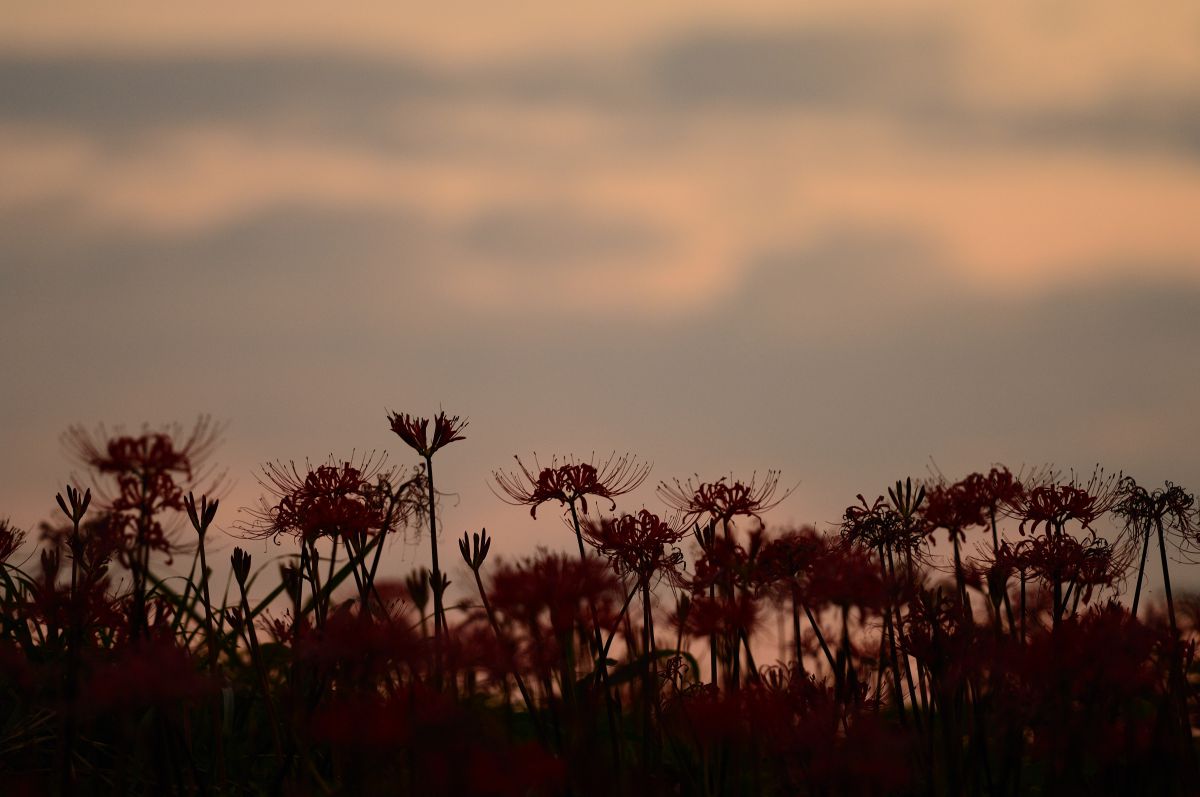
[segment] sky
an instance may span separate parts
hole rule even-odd
[[[880,494],[895,478],[1047,463],[1089,471],[1096,461],[1146,482],[1200,482],[1200,5],[1089,0],[966,5],[954,2],[660,3],[449,2],[430,4],[207,3],[8,3],[0,33],[0,461],[0,514],[29,529],[52,514],[54,493],[78,470],[59,441],[68,425],[186,423],[205,412],[228,424],[217,459],[229,475],[220,527],[257,500],[256,468],[265,461],[340,458],[375,449],[404,466],[414,458],[387,429],[385,410],[468,416],[467,438],[437,455],[446,537],[486,525],[504,554],[574,544],[553,514],[503,505],[488,488],[491,471],[519,456],[632,452],[655,465],[649,481],[621,507],[660,507],[652,486],[661,478],[739,476],[776,467],[797,491],[768,518],[776,522],[834,522],[857,493]],[[423,561],[424,549],[408,548],[397,568]]]

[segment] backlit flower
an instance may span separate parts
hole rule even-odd
[[[636,573],[640,583],[645,584],[656,574],[672,575],[683,562],[682,552],[675,546],[685,534],[675,525],[663,520],[647,510],[643,509],[637,514],[585,522],[582,528],[583,538],[613,565],[619,574]]]
[[[447,416],[445,412],[440,412],[433,418],[434,430],[431,438],[428,433],[429,420],[408,414],[388,413],[391,430],[396,434],[408,445],[424,458],[429,458],[439,449],[450,443],[465,439],[462,432],[469,423],[458,416]]]
[[[515,457],[519,471],[511,472],[499,470],[493,472],[493,477],[501,492],[500,498],[511,504],[530,506],[531,516],[536,517],[537,507],[548,501],[556,501],[565,506],[578,502],[583,514],[588,512],[587,497],[593,496],[607,500],[615,510],[615,497],[636,489],[651,471],[650,463],[639,463],[636,458],[627,454],[618,456],[614,453],[601,463],[578,461],[571,457],[560,460],[554,456],[548,466],[542,467],[535,457],[533,469],[529,468],[519,457]]]
[[[281,535],[290,534],[307,541],[321,537],[378,532],[387,522],[387,500],[392,471],[383,469],[384,460],[374,461],[371,456],[365,456],[356,464],[346,461],[336,465],[332,460],[315,467],[308,463],[303,474],[295,463],[276,462],[265,465],[259,482],[272,496],[271,500],[263,499],[259,508],[250,512],[252,520],[239,526],[250,537],[277,539]]]
[[[688,520],[710,519],[726,522],[737,516],[760,518],[761,514],[775,507],[792,494],[795,488],[789,489],[776,498],[780,475],[779,471],[769,470],[760,482],[754,473],[748,483],[724,477],[714,482],[702,482],[697,478],[682,482],[675,478],[672,484],[660,482],[657,493],[669,507],[679,512]]]
[[[1084,530],[1092,531],[1092,523],[1119,505],[1123,496],[1121,488],[1123,475],[1107,473],[1099,466],[1085,484],[1073,473],[1068,483],[1045,483],[1011,496],[1005,501],[1004,510],[1010,516],[1020,521],[1020,532],[1025,533],[1027,525],[1032,533],[1036,533],[1039,527],[1045,525],[1049,531],[1060,530],[1069,521],[1077,521]]]

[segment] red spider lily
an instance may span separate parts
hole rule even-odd
[[[1020,479],[1003,466],[994,466],[985,474],[973,473],[962,481],[975,496],[980,505],[994,512],[1001,506],[1018,500],[1024,493],[1026,488]]]
[[[813,607],[833,605],[841,607],[856,606],[865,610],[878,610],[883,604],[886,592],[879,568],[866,551],[846,546],[830,546],[812,565],[811,574],[803,594],[803,603]]]
[[[26,601],[20,607],[21,617],[51,629],[65,628],[74,616],[90,639],[91,629],[101,632],[124,632],[126,628],[125,606],[109,592],[110,583],[103,568],[85,569],[77,585],[73,605],[69,585],[59,584],[60,548],[52,548],[53,553],[44,550],[41,559],[42,577],[31,582]]]
[[[458,416],[447,416],[445,412],[440,412],[433,418],[434,428],[431,439],[428,434],[429,419],[398,413],[387,413],[392,431],[421,456],[428,459],[439,449],[453,442],[466,439],[462,432],[469,423]]]
[[[968,676],[979,672],[990,658],[995,637],[976,625],[958,601],[953,599],[940,588],[933,590],[919,590],[914,594],[902,619],[904,633],[899,637],[906,652],[930,669],[946,688],[952,689],[963,683]]]
[[[944,529],[963,540],[965,529],[984,525],[988,522],[984,512],[987,508],[986,497],[978,488],[978,483],[971,476],[961,481],[951,484],[936,484],[926,489],[926,501],[922,511],[923,519],[930,530]]]
[[[555,672],[565,689],[577,677],[570,664],[576,630],[592,628],[598,619],[608,623],[616,612],[614,606],[623,595],[616,579],[598,558],[581,559],[540,551],[536,556],[513,563],[500,561],[494,570],[488,594],[496,624],[496,636],[501,637],[500,671],[533,672],[546,691]]]
[[[1125,477],[1121,483],[1121,498],[1113,509],[1114,513],[1126,520],[1127,524],[1163,522],[1165,528],[1170,528],[1186,536],[1193,528],[1193,514],[1196,504],[1195,496],[1183,488],[1168,481],[1162,488],[1149,491],[1139,485],[1130,477]]]
[[[172,553],[174,548],[159,517],[164,510],[184,511],[183,493],[201,480],[212,479],[211,493],[221,479],[206,468],[206,463],[219,441],[221,430],[208,416],[201,416],[187,436],[177,424],[154,432],[146,426],[140,435],[111,434],[102,426],[94,434],[79,426],[71,427],[64,437],[65,445],[80,462],[115,480],[117,493],[106,498],[100,510],[110,516],[113,523],[121,526],[122,545],[118,553],[122,564],[134,570],[134,592],[142,597],[145,590],[144,580],[150,551]]]
[[[614,519],[589,520],[582,525],[583,538],[612,564],[619,575],[636,574],[639,584],[647,584],[656,574],[674,577],[683,561],[683,554],[675,545],[684,537],[684,531],[644,509],[636,515],[627,514]]]
[[[985,590],[994,606],[998,606],[1007,593],[1008,584],[1015,570],[1007,558],[994,555],[990,558],[984,557],[966,562],[963,568],[963,574],[964,582],[981,590]]]
[[[112,503],[129,503],[131,498],[152,496],[155,502],[147,509],[152,512],[163,508],[180,509],[182,505],[182,487],[209,477],[205,465],[219,442],[222,429],[207,416],[202,416],[185,438],[182,428],[176,425],[157,431],[145,427],[140,435],[116,434],[110,436],[105,428],[101,426],[94,435],[79,425],[69,428],[63,439],[68,450],[82,463],[118,480],[119,495]]]
[[[739,592],[731,597],[711,597],[701,594],[694,595],[688,613],[685,628],[691,635],[708,638],[728,638],[740,633],[749,634],[759,623],[759,604],[755,597],[745,592]]]
[[[763,547],[756,560],[755,571],[755,581],[763,588],[770,589],[781,586],[784,595],[790,595],[793,586],[800,587],[805,584],[813,569],[826,554],[829,544],[828,540],[810,525],[796,530],[788,531],[778,538],[770,541]]]
[[[698,477],[682,482],[675,478],[672,485],[661,481],[658,487],[658,494],[669,507],[682,514],[685,520],[694,521],[706,518],[727,523],[737,516],[750,517],[761,520],[761,515],[780,504],[794,492],[795,486],[776,498],[780,475],[779,471],[769,470],[763,480],[759,482],[756,474],[752,474],[749,484],[723,477],[715,482],[701,482]]]
[[[494,571],[488,592],[492,604],[499,613],[532,627],[538,625],[544,616],[548,618],[552,630],[557,634],[570,631],[577,623],[585,621],[590,624],[589,606],[601,607],[610,605],[621,596],[617,582],[598,559],[579,560],[559,554],[542,551],[534,557],[511,563],[501,561]]]
[[[1069,482],[1044,484],[1010,495],[1004,505],[1005,513],[1021,522],[1019,528],[1023,535],[1028,524],[1030,533],[1036,533],[1039,526],[1046,525],[1050,530],[1060,531],[1067,522],[1074,520],[1085,530],[1092,531],[1092,524],[1101,516],[1117,507],[1123,498],[1121,473],[1108,474],[1098,466],[1087,482],[1083,483],[1073,475]]]
[[[750,586],[755,574],[750,554],[740,545],[728,538],[713,537],[706,545],[700,558],[696,561],[694,574],[690,581],[691,590],[697,595],[713,587],[720,587],[727,589],[733,587],[745,588]]]
[[[1147,708],[1163,700],[1162,658],[1170,655],[1171,643],[1166,636],[1137,622],[1120,606],[1113,602],[1064,621],[1055,631],[1035,634],[1026,654],[1015,662],[1017,692],[1005,708],[1019,714],[1019,720],[1030,727],[1035,756],[1058,770],[1082,749],[1102,766],[1115,767],[1118,773],[1133,757],[1146,755],[1170,743],[1155,732],[1156,714]]]
[[[273,497],[273,501],[262,500],[259,509],[250,511],[252,521],[238,526],[249,537],[278,539],[281,535],[290,534],[304,541],[311,541],[318,538],[371,533],[381,530],[387,519],[387,503],[393,471],[384,469],[384,458],[376,461],[369,454],[356,463],[346,461],[337,466],[332,459],[317,467],[307,463],[303,475],[294,463],[273,462],[263,466],[263,475],[257,480]]]
[[[1109,542],[1101,538],[1091,538],[1083,543],[1068,535],[1056,535],[1025,540],[1018,546],[1030,571],[1049,583],[1074,584],[1076,589],[1081,590],[1081,599],[1085,604],[1089,602],[1094,590],[1099,587],[1112,587],[1123,575],[1129,563]]]
[[[593,496],[610,501],[612,510],[616,508],[615,497],[633,491],[644,481],[652,467],[649,463],[638,463],[636,457],[626,454],[618,457],[615,452],[602,463],[586,462],[567,457],[560,462],[556,455],[548,467],[542,467],[535,457],[533,470],[526,466],[519,457],[515,457],[520,472],[493,471],[493,478],[503,494],[497,496],[511,504],[529,506],[531,516],[536,518],[537,507],[548,501],[556,501],[565,506],[573,506],[577,500],[584,514],[588,513],[587,496]]]
[[[924,541],[926,528],[887,504],[882,495],[869,505],[863,495],[858,494],[859,504],[850,506],[844,511],[841,527],[842,539],[850,544],[860,546],[870,551],[877,551],[881,546],[891,551],[917,551]],[[922,500],[926,494],[922,486],[920,495]]]

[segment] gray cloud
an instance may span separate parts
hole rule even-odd
[[[577,105],[607,114],[660,117],[706,110],[758,114],[784,111],[875,116],[936,145],[1052,147],[1093,147],[1114,151],[1154,149],[1194,156],[1200,148],[1200,99],[1194,90],[1115,80],[1109,95],[1089,105],[1034,106],[996,111],[978,98],[966,95],[956,78],[972,67],[950,28],[934,23],[903,28],[815,26],[778,31],[701,31],[676,35],[630,52],[530,58],[455,69],[405,58],[385,60],[307,53],[243,56],[112,58],[0,56],[0,119],[68,125],[116,146],[158,128],[213,122],[391,150],[426,153],[473,146],[460,132],[445,130],[420,114],[431,106],[497,100],[519,106]]]
[[[952,274],[934,242],[901,229],[872,228],[852,225],[826,230],[804,245],[770,250],[751,259],[748,275],[729,304],[745,309],[741,316],[765,334],[791,329],[813,329],[832,324],[872,331],[923,304],[937,301],[956,288]]]
[[[947,102],[952,91],[953,67],[960,62],[949,32],[937,26],[888,29],[865,27],[818,27],[780,31],[699,33],[669,42],[648,56],[648,75],[660,102],[673,105],[766,108],[789,107],[834,110],[910,111]]]
[[[649,253],[661,248],[666,242],[666,232],[647,220],[587,212],[580,208],[560,204],[555,205],[491,207],[465,222],[456,234],[463,245],[477,256],[515,266],[535,269],[577,266],[582,263]]]
[[[325,115],[359,114],[372,108],[407,100],[444,96],[452,87],[446,78],[417,65],[398,60],[383,61],[312,54],[299,55],[160,57],[132,58],[102,57],[5,57],[0,60],[0,113],[9,117],[55,120],[104,128],[125,128],[164,123],[186,123],[210,120],[253,119],[285,109],[295,110],[316,109]]]

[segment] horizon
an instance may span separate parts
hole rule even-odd
[[[0,37],[1,326],[6,460],[0,467],[0,514],[29,529],[49,516],[72,467],[57,442],[68,425],[188,423],[201,412],[230,423],[217,459],[231,474],[230,508],[255,504],[260,465],[378,448],[405,462],[384,428],[384,409],[428,415],[440,408],[472,419],[467,442],[447,456],[441,480],[462,502],[445,506],[449,533],[489,527],[506,553],[571,542],[490,495],[489,474],[518,456],[628,451],[656,464],[650,480],[779,470],[799,490],[769,518],[777,523],[834,522],[853,499],[937,466],[951,479],[993,464],[1123,469],[1145,483],[1200,484],[1200,416],[1192,409],[1200,384],[1200,116],[1194,112],[1200,55],[1192,36],[1200,12],[1181,3],[1151,17],[1120,3],[1019,4],[970,13],[944,1],[883,7],[869,3],[610,9],[531,3],[503,12],[453,4],[399,14],[384,4],[334,16],[318,3],[201,13],[137,4],[14,9]],[[625,509],[658,505],[645,489]]]

